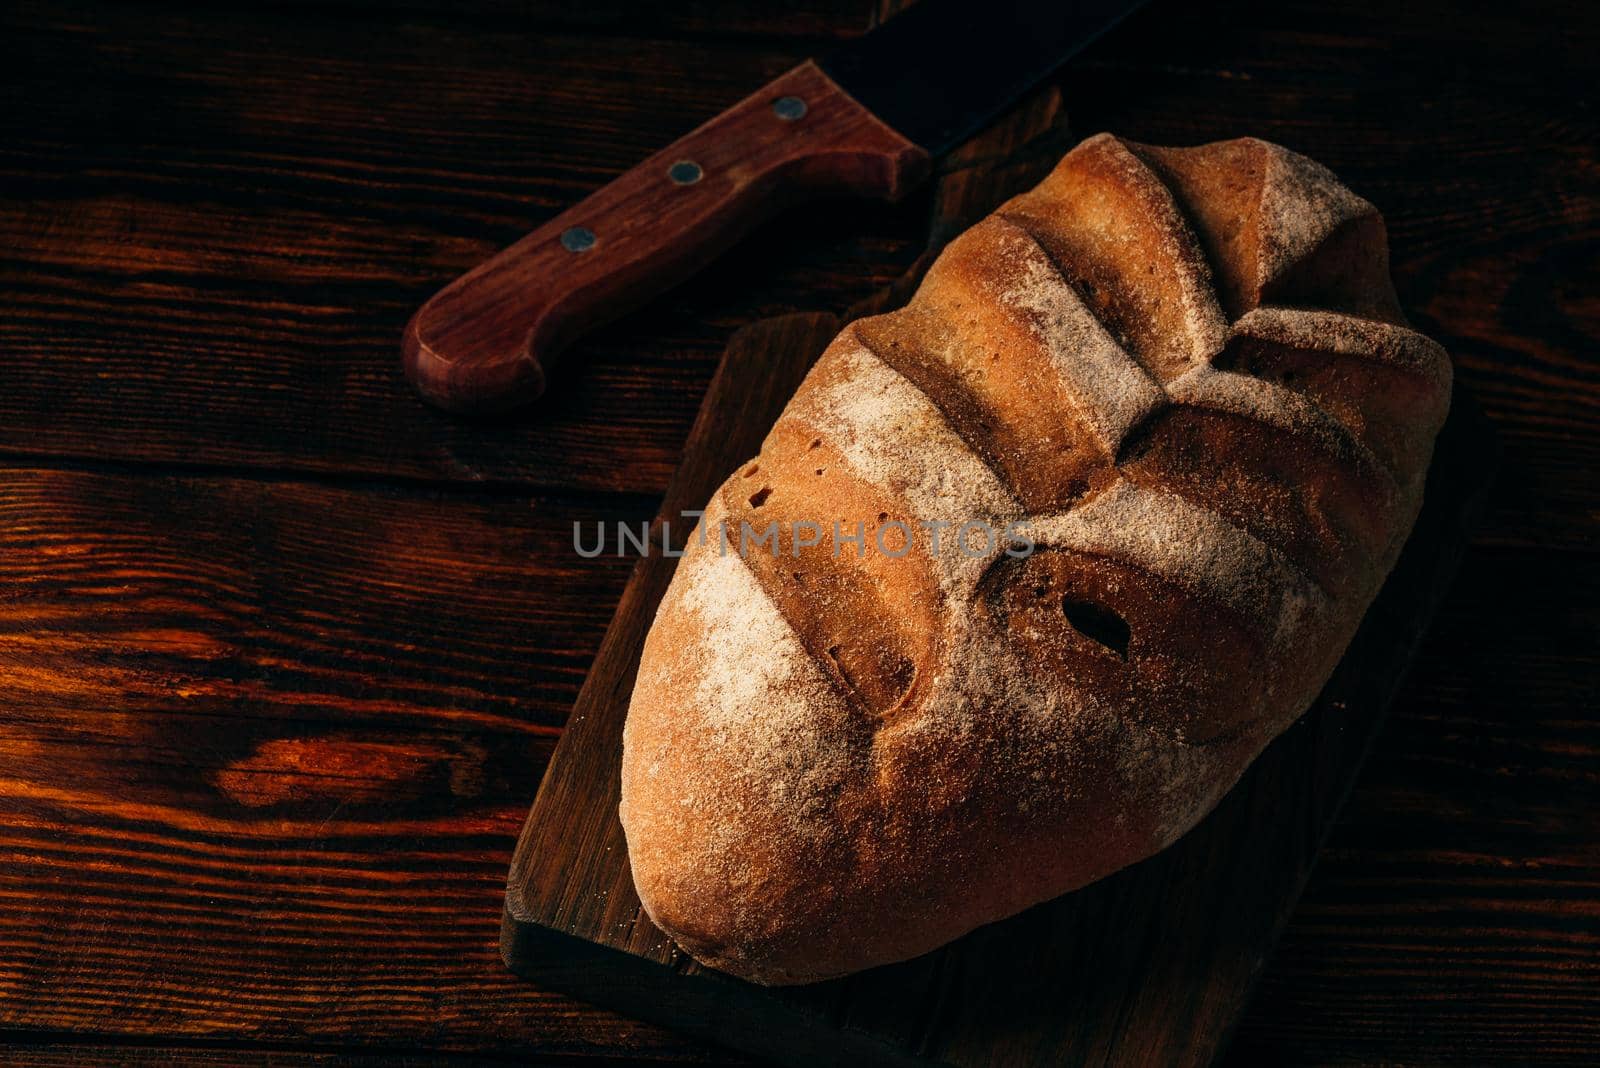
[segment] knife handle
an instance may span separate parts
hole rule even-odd
[[[499,412],[540,396],[554,358],[581,334],[638,306],[700,268],[762,221],[790,204],[835,192],[895,200],[926,175],[929,155],[875,117],[837,86],[814,62],[807,61],[637,166],[437,293],[416,312],[404,332],[405,372],[425,399],[447,410],[466,413]]]

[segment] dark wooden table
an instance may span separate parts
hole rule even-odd
[[[841,310],[899,275],[923,246],[929,205],[821,205],[772,225],[671,297],[585,343],[540,409],[483,426],[421,408],[398,375],[396,342],[407,313],[438,285],[798,59],[872,23],[867,0],[804,0],[778,5],[470,0],[241,7],[69,2],[9,4],[0,16],[0,1017],[0,1063],[420,1064],[502,1058],[550,1063],[734,1063],[726,1054],[525,985],[501,968],[495,945],[510,845],[627,573],[628,560],[579,560],[569,548],[573,520],[646,518],[664,486],[721,347],[738,323],[793,310]],[[1503,435],[1505,470],[1462,575],[1231,1048],[1235,1063],[1594,1063],[1600,1054],[1600,167],[1593,67],[1600,34],[1585,5],[1268,4],[1155,2],[1060,79],[1074,127],[1170,144],[1257,133],[1323,159],[1389,215],[1398,287],[1418,326],[1444,342]]]

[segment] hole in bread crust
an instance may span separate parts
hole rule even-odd
[[[743,472],[743,477],[752,477],[759,472],[759,465],[753,463],[748,469]]]
[[[1120,615],[1100,605],[1068,598],[1063,598],[1062,607],[1064,615],[1075,630],[1113,652],[1122,659],[1126,661],[1131,634],[1130,626]]]
[[[754,508],[760,508],[770,496],[772,491],[771,487],[763,487],[749,498],[750,505]]]

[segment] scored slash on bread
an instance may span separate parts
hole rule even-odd
[[[959,237],[941,255],[906,308],[849,324],[820,359],[753,459],[730,477],[708,506],[701,529],[727,524],[734,548],[692,539],[647,639],[625,730],[621,814],[638,895],[653,921],[698,960],[761,983],[803,983],[911,957],[1159,851],[1207,813],[1266,744],[1302,712],[1328,677],[1409,533],[1451,384],[1448,356],[1405,324],[1391,287],[1382,217],[1315,162],[1254,138],[1176,150],[1097,136],[1071,151],[1047,179]],[[955,531],[971,522],[1026,531],[1032,553],[954,551]],[[911,544],[797,542],[800,523],[827,531],[903,523]],[[736,550],[742,524],[778,527],[777,549]],[[923,535],[928,524],[948,524],[941,552]]]

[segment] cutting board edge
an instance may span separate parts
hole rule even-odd
[[[705,969],[683,972],[657,961],[556,929],[516,911],[509,888],[500,934],[500,953],[505,965],[515,974],[587,1002],[632,1015],[644,1021],[796,1068],[957,1068],[948,1062],[911,1055],[865,1032],[835,1026],[819,1014],[770,995],[765,988]]]

